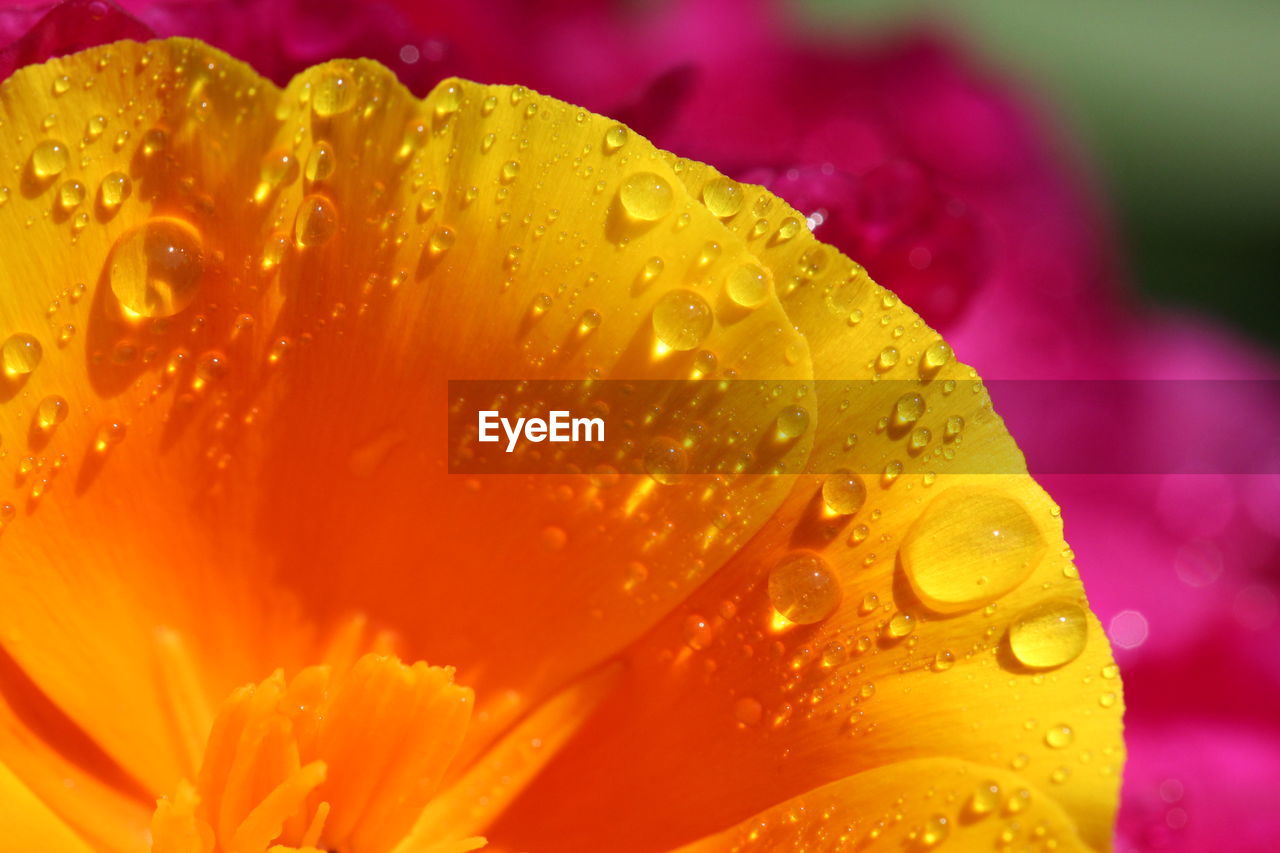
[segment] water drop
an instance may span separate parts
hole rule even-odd
[[[652,321],[655,332],[660,342],[670,349],[681,351],[691,350],[700,345],[710,332],[713,322],[712,310],[704,298],[692,291],[681,289],[667,292],[657,302],[653,310]]]
[[[945,614],[977,608],[1011,591],[1029,576],[1047,550],[1042,533],[1021,504],[997,492],[975,488],[953,488],[937,496],[909,529],[900,548],[900,558],[907,577],[920,600],[931,609]]]
[[[752,263],[745,263],[732,270],[727,276],[726,285],[728,294],[735,303],[743,307],[752,308],[759,306],[767,299],[769,292],[769,274],[759,265]]]
[[[312,247],[322,245],[332,237],[338,228],[338,214],[334,205],[327,197],[314,193],[304,198],[299,205],[294,221],[294,238],[297,245],[302,248]]]
[[[40,429],[47,432],[53,430],[66,419],[69,411],[68,403],[62,396],[51,395],[42,399],[36,410],[36,420]]]
[[[823,501],[830,512],[839,515],[851,515],[857,513],[865,503],[867,492],[861,477],[855,473],[846,469],[837,469],[824,480],[822,488]]]
[[[61,173],[66,168],[68,160],[68,152],[65,144],[57,140],[46,140],[41,142],[35,147],[31,156],[31,166],[36,178],[45,179],[54,177]]]
[[[120,422],[106,422],[101,425],[95,434],[94,450],[99,453],[105,453],[113,447],[123,441],[127,432],[127,426]]]
[[[617,150],[624,146],[628,139],[628,131],[624,126],[615,124],[606,131],[604,138],[604,147],[607,152],[612,152]]]
[[[651,172],[638,172],[628,177],[623,183],[619,191],[620,200],[627,213],[638,220],[651,221],[661,218],[670,211],[673,201],[673,193],[670,185],[663,177]]]
[[[807,430],[810,422],[810,416],[806,408],[796,405],[783,408],[779,413],[776,420],[776,431],[778,439],[785,441],[797,438]]]
[[[352,107],[355,101],[356,87],[351,80],[337,72],[325,72],[316,85],[312,105],[314,112],[320,117],[329,117],[344,112]]]
[[[677,441],[667,437],[658,437],[649,444],[644,455],[644,469],[654,481],[664,485],[670,485],[676,482],[687,469],[688,465],[687,454]]]
[[[903,611],[897,611],[890,619],[885,627],[885,635],[891,639],[900,639],[908,635],[914,631],[916,622],[914,618],[910,614]]]
[[[0,359],[3,363],[3,369],[6,376],[12,378],[29,374],[36,369],[42,359],[43,349],[38,340],[29,334],[18,333],[10,336],[0,348]]]
[[[743,204],[744,194],[740,185],[728,178],[721,177],[709,180],[702,190],[703,201],[708,210],[715,216],[722,219],[731,217],[739,212]]]
[[[1074,735],[1072,729],[1063,723],[1050,728],[1045,735],[1045,743],[1050,747],[1056,749],[1061,749],[1067,747],[1072,743]]]
[[[706,619],[698,614],[691,614],[685,618],[683,626],[683,635],[684,641],[691,649],[702,650],[708,647],[712,640],[712,630]]]
[[[169,317],[185,309],[196,298],[204,271],[202,245],[199,232],[183,221],[167,217],[156,217],[122,235],[113,248],[109,277],[111,290],[128,316],[140,317]]]
[[[332,175],[336,167],[336,157],[332,147],[327,141],[319,141],[308,155],[304,174],[308,182],[324,181]]]
[[[919,393],[912,392],[902,395],[896,402],[893,413],[893,419],[896,426],[901,427],[907,426],[915,422],[924,414],[927,407],[923,398]]]
[[[1061,666],[1075,659],[1084,650],[1087,634],[1087,616],[1081,608],[1069,602],[1046,602],[1028,609],[1016,619],[1009,632],[1010,649],[1021,664],[1034,669],[1049,669]]]
[[[132,191],[132,183],[128,176],[119,171],[110,173],[104,177],[99,187],[99,199],[102,206],[107,212],[111,212],[119,208],[122,203],[128,199]]]
[[[985,816],[993,812],[1000,806],[1000,789],[996,781],[984,780],[977,787],[971,795],[966,805],[968,812],[977,817]]]
[[[823,559],[816,554],[808,552],[796,552],[781,559],[769,573],[767,585],[769,599],[774,609],[787,620],[801,624],[814,624],[829,618],[841,603],[842,591],[837,579]]]
[[[59,206],[66,212],[71,212],[84,201],[86,194],[85,187],[81,182],[74,180],[67,180],[59,187],[58,194]]]

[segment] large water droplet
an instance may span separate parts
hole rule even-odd
[[[778,613],[791,622],[802,624],[814,624],[831,616],[839,605],[842,597],[842,591],[837,579],[823,559],[815,553],[798,552],[786,556],[775,565],[768,576],[768,594],[771,604]]]
[[[648,221],[657,220],[668,213],[673,203],[673,193],[670,185],[663,177],[651,172],[638,172],[628,177],[621,186],[619,196],[623,206],[630,215],[636,219]]]
[[[935,498],[910,528],[900,549],[900,558],[907,577],[921,602],[934,611],[948,613],[973,609],[1002,596],[1026,580],[1048,549],[1038,526],[1019,503],[999,493],[975,488],[952,488]]]
[[[662,344],[671,349],[681,351],[694,349],[706,338],[712,328],[713,316],[711,308],[703,297],[693,291],[680,289],[667,292],[656,303],[653,312],[652,321],[655,332]]]
[[[1087,616],[1081,608],[1069,602],[1047,602],[1034,606],[1021,614],[1010,628],[1009,639],[1011,651],[1020,663],[1033,669],[1049,669],[1061,666],[1075,659],[1084,650],[1087,634]]]
[[[201,239],[198,231],[181,220],[159,216],[127,232],[119,238],[113,250],[109,274],[111,289],[127,315],[139,317],[169,317],[185,309],[196,298],[204,270]]]
[[[43,352],[42,346],[37,339],[27,333],[17,333],[9,337],[0,348],[0,359],[3,363],[3,369],[6,376],[11,378],[28,374],[35,370],[42,358]]]

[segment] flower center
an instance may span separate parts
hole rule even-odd
[[[469,723],[473,702],[472,690],[453,684],[453,669],[403,663],[396,657],[368,654],[342,673],[329,666],[309,667],[287,681],[279,670],[260,683],[239,688],[225,701],[214,721],[196,781],[182,781],[173,795],[160,799],[152,819],[153,853],[268,853],[335,851],[348,853],[458,853],[484,846],[482,838],[449,842],[419,837],[414,825],[457,751]]]

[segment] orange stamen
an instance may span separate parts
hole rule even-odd
[[[452,669],[404,664],[392,656],[367,654],[342,673],[328,666],[309,667],[287,681],[279,670],[259,684],[239,688],[226,700],[214,721],[196,783],[181,782],[173,796],[159,799],[152,823],[154,853],[254,853],[341,850],[345,853],[385,853],[423,849],[418,836],[409,847],[402,843],[435,790],[458,749],[470,721],[473,693],[453,683]],[[429,847],[443,851],[472,850],[484,843],[476,838],[442,843],[434,838]]]

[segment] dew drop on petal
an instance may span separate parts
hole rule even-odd
[[[1045,735],[1045,743],[1050,747],[1056,749],[1061,749],[1069,746],[1072,742],[1074,737],[1073,730],[1068,726],[1064,724],[1060,724],[1050,728]]]
[[[27,333],[18,333],[10,336],[0,348],[0,359],[3,363],[3,369],[6,376],[12,378],[29,374],[39,365],[43,354],[43,348],[37,339]]]
[[[673,201],[673,194],[670,184],[660,175],[648,171],[636,173],[625,179],[619,191],[619,197],[623,206],[629,215],[639,220],[650,221],[660,219],[670,211]]]
[[[628,131],[624,126],[615,124],[606,131],[604,138],[604,146],[606,151],[611,152],[615,151],[623,147],[626,143],[628,139]]]
[[[800,436],[808,429],[810,421],[809,412],[803,407],[795,405],[783,408],[779,413],[776,420],[776,430],[779,440],[791,440]]]
[[[715,216],[722,219],[732,217],[741,210],[744,198],[743,190],[739,184],[727,178],[721,177],[709,180],[702,190],[703,201],[709,211]]]
[[[902,427],[916,422],[924,413],[927,407],[923,398],[919,393],[912,392],[903,395],[898,399],[894,407],[893,418],[895,425]]]
[[[129,177],[123,173],[116,171],[105,176],[99,186],[99,199],[102,206],[106,211],[111,212],[119,208],[121,204],[128,199],[132,191],[132,183]]]
[[[45,140],[36,145],[31,156],[31,168],[37,178],[46,179],[59,175],[66,168],[68,161],[68,152],[65,144],[57,140]]]
[[[1024,665],[1036,669],[1049,669],[1061,666],[1075,659],[1084,650],[1087,634],[1087,616],[1080,607],[1069,602],[1046,602],[1035,606],[1022,613],[1011,626],[1009,634],[1010,648],[1017,660]]]
[[[865,503],[867,492],[861,477],[855,473],[846,469],[838,469],[830,474],[824,481],[822,488],[823,501],[830,512],[839,515],[851,515],[857,513]]]
[[[81,182],[74,180],[67,180],[58,189],[58,204],[64,212],[71,212],[84,201],[86,194],[85,188]]]
[[[727,293],[734,302],[742,307],[753,308],[762,304],[769,295],[769,276],[762,267],[753,263],[745,263],[732,270],[728,275],[726,281]]]
[[[967,811],[974,816],[981,817],[990,814],[1000,807],[1000,788],[996,782],[989,780],[984,780],[978,784],[966,804]]]
[[[338,226],[338,216],[336,208],[328,198],[317,193],[304,198],[299,205],[294,221],[294,238],[297,245],[302,248],[307,248],[322,245],[334,235]]]
[[[336,167],[336,158],[332,146],[327,142],[319,141],[311,151],[308,156],[304,172],[307,182],[313,182],[326,180],[332,175]]]
[[[109,273],[111,290],[127,315],[137,317],[169,317],[183,310],[196,298],[204,271],[204,262],[200,235],[192,226],[180,220],[167,217],[156,217],[122,235],[113,248]]]
[[[313,109],[317,116],[328,117],[350,110],[355,101],[356,87],[352,80],[340,73],[329,72],[322,75],[315,88],[312,103]]]
[[[687,470],[688,464],[687,454],[677,441],[667,437],[658,437],[649,444],[645,451],[643,462],[646,473],[655,481],[663,485],[672,485]]]
[[[694,349],[705,340],[711,329],[713,322],[712,310],[704,298],[693,291],[680,289],[667,292],[657,302],[653,310],[652,321],[655,332],[660,342],[671,350],[684,351]]]
[[[42,399],[36,410],[36,418],[38,427],[44,431],[51,431],[66,419],[69,409],[67,401],[61,396],[51,395]]]
[[[948,613],[973,609],[1002,596],[1026,580],[1048,549],[1041,531],[1020,503],[995,491],[973,488],[953,488],[935,497],[905,535],[899,554],[906,575],[921,602],[934,611]]]
[[[831,616],[840,604],[842,593],[838,580],[822,558],[812,552],[796,552],[781,559],[769,573],[767,585],[769,600],[775,610],[787,620],[800,624],[815,624]]]

